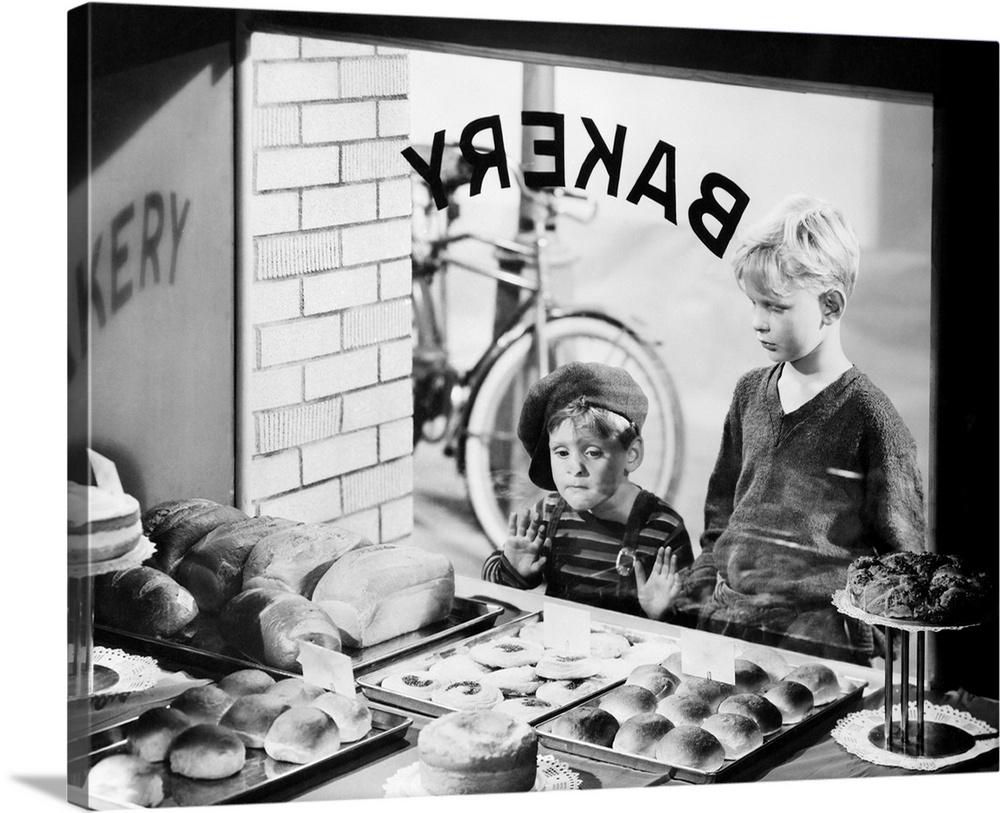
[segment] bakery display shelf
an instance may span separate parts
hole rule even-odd
[[[230,668],[260,668],[274,675],[295,676],[300,674],[260,664],[229,645],[221,636],[214,616],[203,613],[184,631],[170,638],[161,638],[125,631],[104,624],[95,624],[96,637],[102,642],[152,654],[169,654],[178,664],[211,669],[226,666]],[[493,626],[504,611],[503,607],[486,601],[456,597],[450,614],[446,619],[363,649],[344,648],[344,653],[351,657],[355,675],[363,674],[399,657],[419,651],[455,637],[471,635]]]
[[[756,766],[775,756],[778,751],[812,733],[832,726],[839,719],[860,706],[867,682],[851,676],[839,675],[842,691],[839,697],[825,704],[816,707],[800,722],[783,726],[777,731],[765,737],[762,745],[740,758],[726,761],[722,767],[714,771],[707,771],[675,765],[554,734],[552,728],[560,715],[555,715],[535,727],[541,743],[550,749],[635,770],[659,775],[661,781],[676,780],[696,784],[704,784],[734,781],[745,776]],[[576,706],[597,706],[605,691]]]
[[[426,671],[437,662],[452,656],[465,654],[474,646],[507,636],[518,637],[522,627],[543,622],[545,612],[537,611],[459,642],[420,653],[415,657],[394,659],[390,664],[359,677],[357,683],[364,694],[370,699],[429,717],[438,717],[455,710],[430,700],[411,696],[382,687],[381,682],[393,673]],[[591,692],[582,695],[571,702],[551,709],[527,720],[528,724],[535,725],[567,710],[606,690],[623,683],[626,676],[621,676],[600,684]],[[633,644],[659,641],[676,643],[675,639],[632,630],[621,626],[595,621],[591,623],[592,631],[615,633],[623,636]]]
[[[224,804],[246,804],[286,800],[320,784],[362,767],[372,760],[405,746],[405,735],[413,720],[393,710],[371,705],[372,729],[358,742],[346,743],[333,755],[302,765],[274,760],[261,749],[247,749],[245,766],[236,774],[226,779],[208,780],[190,779],[171,772],[164,763],[155,764],[156,770],[163,777],[164,800],[158,807],[206,806]],[[112,755],[130,752],[125,733],[129,721],[100,732],[95,732],[89,751],[69,763],[69,776],[83,776],[97,761]],[[87,796],[88,805],[95,809],[115,809],[135,806],[96,796]]]

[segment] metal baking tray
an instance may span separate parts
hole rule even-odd
[[[429,650],[412,657],[395,659],[388,665],[369,672],[358,678],[357,682],[362,691],[369,699],[430,717],[439,717],[454,710],[429,700],[414,697],[383,688],[380,682],[391,674],[403,671],[425,671],[436,662],[449,657],[467,653],[472,647],[498,638],[517,635],[522,627],[543,621],[544,612],[540,611],[520,618],[459,642]],[[679,650],[679,644],[675,638],[640,632],[616,625],[592,621],[591,630],[616,633],[628,639],[633,645],[652,641],[674,643]],[[561,706],[557,706],[528,720],[533,726],[624,682],[625,676],[601,684],[591,692]]]
[[[125,631],[102,624],[94,624],[97,642],[154,655],[166,653],[178,664],[211,669],[262,668],[274,674],[297,677],[301,674],[260,664],[228,644],[219,633],[216,616],[203,612],[180,633],[169,638],[159,638]],[[351,657],[355,675],[374,669],[395,658],[420,650],[456,636],[467,636],[493,626],[505,610],[502,606],[474,599],[455,597],[451,614],[446,619],[419,629],[362,649],[345,648],[343,652]]]
[[[849,711],[860,706],[867,680],[839,674],[842,690],[841,697],[817,707],[801,722],[786,725],[764,738],[763,744],[753,751],[736,760],[728,760],[717,771],[708,771],[673,765],[650,758],[629,754],[606,747],[563,737],[552,733],[551,729],[557,718],[568,710],[552,716],[535,727],[541,742],[551,749],[636,770],[661,775],[664,782],[672,779],[699,784],[733,781],[742,776],[784,747],[801,739],[809,732],[814,732],[828,726]],[[577,706],[596,706],[607,690],[584,702]]]
[[[246,764],[240,772],[229,778],[214,780],[191,779],[172,773],[164,762],[155,765],[164,782],[164,800],[159,807],[191,806],[282,801],[366,764],[376,757],[401,747],[413,719],[371,704],[372,730],[360,741],[344,744],[337,753],[314,762],[302,765],[274,760],[261,749],[246,748]],[[68,764],[68,775],[83,777],[90,768],[104,757],[130,752],[125,731],[133,719],[102,731],[94,732],[89,750]],[[122,809],[136,806],[91,794],[86,801],[94,809]]]

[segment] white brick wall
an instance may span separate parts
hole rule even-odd
[[[246,397],[252,449],[246,491],[248,511],[312,522],[333,522],[379,541],[401,540],[412,532],[412,426],[410,268],[410,169],[401,155],[409,128],[408,63],[404,52],[315,38],[253,33],[250,48],[253,83],[250,132],[253,141],[252,190],[246,217],[254,248],[243,274],[249,288],[246,300],[253,344]]]

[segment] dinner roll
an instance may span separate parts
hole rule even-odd
[[[152,763],[163,761],[174,738],[182,731],[195,724],[184,712],[172,708],[156,707],[141,713],[137,719],[127,726],[126,734],[131,752],[145,761]]]
[[[740,693],[727,698],[720,703],[719,712],[743,714],[753,720],[761,730],[762,735],[766,736],[780,729],[782,725],[782,715],[780,711],[772,702],[761,695],[750,693]]]
[[[773,703],[781,711],[783,725],[799,722],[811,712],[814,706],[814,699],[811,691],[801,683],[789,680],[781,680],[765,692],[763,697]]]
[[[324,688],[308,682],[301,678],[295,677],[290,677],[278,680],[264,691],[267,694],[282,699],[291,706],[307,705],[326,691]]]
[[[807,687],[813,693],[814,705],[822,705],[837,699],[841,694],[839,679],[833,669],[821,663],[815,662],[808,662],[795,668],[785,676],[786,680],[795,681]]]
[[[725,759],[725,748],[714,735],[698,726],[686,724],[674,727],[659,740],[655,749],[655,758],[667,764],[709,772],[715,771],[723,766]]]
[[[167,761],[172,772],[194,779],[221,779],[239,772],[245,764],[246,750],[242,740],[232,730],[217,724],[202,723],[182,731],[174,740],[167,755]]]
[[[759,666],[766,672],[772,683],[778,682],[785,677],[791,668],[784,656],[778,651],[769,647],[761,645],[741,642],[737,644],[736,657],[745,660],[753,662]]]
[[[734,713],[716,713],[703,721],[702,728],[715,736],[723,746],[726,759],[732,760],[739,759],[763,744],[763,736],[761,730],[753,720],[746,716]]]
[[[612,745],[613,749],[625,753],[655,759],[655,753],[656,745],[663,736],[675,726],[665,717],[654,712],[647,712],[634,715],[621,724]]]
[[[736,693],[734,686],[714,679],[688,675],[683,678],[675,693],[682,696],[694,696],[706,703],[713,712],[717,710],[719,705],[724,698]]]
[[[713,710],[704,700],[692,695],[681,695],[676,693],[660,700],[656,708],[656,712],[668,718],[675,726],[686,725],[700,725],[702,721],[712,714]]]
[[[264,693],[238,697],[220,720],[220,724],[234,731],[247,748],[262,749],[268,731],[276,718],[291,706],[282,698]]]
[[[290,708],[277,717],[267,733],[264,743],[264,749],[267,755],[277,760],[299,764],[306,764],[330,756],[339,750],[341,739],[337,725],[327,713],[317,708],[304,705]]]
[[[164,800],[163,778],[155,766],[149,762],[135,755],[127,754],[116,754],[104,758],[95,764],[88,773],[86,787],[88,795],[142,807],[155,807]]]
[[[170,703],[170,707],[185,714],[195,723],[218,723],[222,716],[234,702],[234,698],[214,684],[209,684],[201,686],[192,687],[181,694]]]
[[[573,708],[556,718],[552,724],[551,731],[555,736],[611,748],[619,728],[618,720],[609,712],[592,705]]]
[[[341,742],[354,742],[363,738],[372,728],[373,717],[364,695],[358,694],[346,695],[328,691],[311,701],[309,705],[325,712],[333,719],[339,729]]]
[[[766,689],[771,682],[769,675],[764,669],[754,662],[744,659],[736,658],[735,663],[735,689],[737,693],[758,693]]]
[[[638,685],[652,692],[658,701],[675,692],[680,683],[680,678],[659,664],[647,664],[635,667],[629,674],[626,680],[626,685]]]
[[[249,668],[233,672],[218,681],[217,686],[234,698],[246,695],[256,694],[266,690],[275,683],[275,679],[267,673],[259,669]]]
[[[655,712],[658,701],[651,691],[641,686],[626,683],[612,689],[598,699],[598,707],[612,714],[620,724],[636,714]]]

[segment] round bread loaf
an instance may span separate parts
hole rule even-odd
[[[499,712],[508,714],[516,719],[531,722],[551,711],[555,710],[556,706],[551,703],[537,697],[525,696],[516,696],[504,700],[494,708]]]
[[[93,766],[88,773],[86,787],[88,796],[98,797],[116,802],[144,807],[156,807],[164,800],[163,777],[153,764],[137,756],[129,754],[115,754],[102,759]]]
[[[505,636],[473,646],[469,652],[469,658],[487,667],[500,669],[527,665],[532,666],[538,663],[544,653],[543,647],[538,644],[511,636]]]
[[[419,733],[417,743],[420,776],[423,790],[430,795],[447,795],[530,791],[536,782],[538,741],[535,731],[524,722],[496,710],[454,712],[431,721]]]
[[[761,666],[749,660],[738,658],[735,661],[735,689],[737,693],[758,693],[766,689],[771,682],[769,675]]]
[[[781,680],[765,692],[763,697],[776,706],[781,713],[783,725],[799,722],[811,712],[814,706],[814,699],[811,691],[801,683],[789,680]]]
[[[815,705],[822,705],[830,702],[838,698],[841,692],[839,678],[833,669],[821,663],[815,662],[809,662],[796,667],[786,675],[785,679],[803,684],[812,692]]]
[[[714,713],[723,699],[735,693],[735,686],[708,678],[688,675],[684,678],[675,693],[682,696],[694,696],[705,702]]]
[[[431,699],[435,703],[450,709],[459,710],[484,710],[494,707],[504,699],[502,692],[494,686],[485,685],[475,680],[464,680],[444,685],[432,694]]]
[[[626,680],[626,685],[638,685],[652,692],[658,701],[674,693],[680,684],[680,678],[659,664],[647,664],[635,667],[629,674]]]
[[[594,658],[588,655],[575,653],[562,653],[551,651],[547,651],[535,666],[537,674],[543,678],[556,680],[588,678],[597,674],[599,670],[599,662]]]
[[[414,671],[408,672],[393,673],[385,677],[380,683],[381,687],[388,691],[395,692],[410,697],[422,699],[430,699],[434,692],[441,687],[442,682],[427,671]]]
[[[592,705],[587,705],[573,708],[558,717],[552,722],[551,733],[560,737],[610,748],[620,727],[618,720],[608,711]]]
[[[245,764],[246,750],[242,741],[235,732],[220,725],[204,723],[192,726],[182,732],[174,739],[167,756],[170,771],[192,779],[221,779],[239,772]]]
[[[752,719],[742,714],[719,712],[706,719],[702,724],[702,728],[715,736],[723,746],[726,759],[731,760],[739,759],[763,744],[763,735],[760,729]]]
[[[599,698],[598,707],[612,714],[620,724],[636,714],[649,713],[656,711],[658,701],[654,694],[644,687],[626,683],[612,689]]]
[[[669,731],[658,741],[655,751],[655,758],[659,761],[672,765],[707,772],[714,772],[723,766],[725,759],[725,748],[714,735],[698,726],[685,724],[677,726]]]
[[[480,678],[480,682],[487,686],[494,686],[499,689],[505,697],[533,695],[543,681],[537,674],[534,667],[529,665],[519,666],[499,669],[485,674]]]
[[[613,749],[628,754],[655,759],[656,747],[660,739],[669,731],[674,728],[674,724],[665,717],[654,712],[635,714],[621,724],[612,744]]]
[[[761,645],[741,642],[737,644],[736,653],[737,658],[751,662],[761,667],[767,674],[771,683],[775,683],[784,678],[791,668],[784,656],[777,650]]]
[[[265,691],[275,684],[275,679],[270,675],[262,670],[250,668],[236,671],[229,674],[218,681],[217,686],[232,697],[236,698],[247,695],[257,694]]]
[[[301,678],[290,677],[278,680],[264,691],[267,694],[282,699],[291,706],[309,705],[314,700],[326,691],[324,688],[308,682]]]
[[[688,725],[700,725],[702,721],[713,713],[711,707],[702,699],[693,695],[681,695],[676,693],[665,698],[659,702],[656,708],[656,712],[668,718],[675,726]]]
[[[310,705],[327,713],[336,723],[340,733],[341,742],[354,742],[363,738],[372,728],[373,720],[371,711],[363,695],[357,694],[350,696],[328,691],[311,701]]]
[[[582,679],[546,681],[537,688],[535,694],[537,698],[558,706],[565,706],[596,692],[604,687],[600,682],[589,678]]]
[[[340,749],[341,739],[338,727],[331,717],[321,709],[309,706],[299,706],[287,709],[276,718],[268,731],[264,741],[264,750],[272,759],[299,764],[306,764],[335,754]]]
[[[225,713],[234,702],[234,698],[215,684],[208,684],[188,689],[171,702],[170,707],[176,711],[182,712],[190,718],[193,723],[218,723]]]
[[[720,703],[719,712],[743,714],[753,720],[761,731],[762,735],[766,736],[780,729],[782,725],[782,715],[780,711],[772,702],[761,695],[750,693],[740,693],[727,698]]]
[[[219,724],[235,732],[247,748],[260,749],[264,747],[264,740],[275,719],[291,706],[281,698],[262,693],[238,697],[222,717]]]
[[[174,738],[180,733],[195,724],[188,715],[178,709],[162,707],[156,707],[145,711],[126,728],[126,734],[131,752],[147,762],[154,763],[163,761]]]

